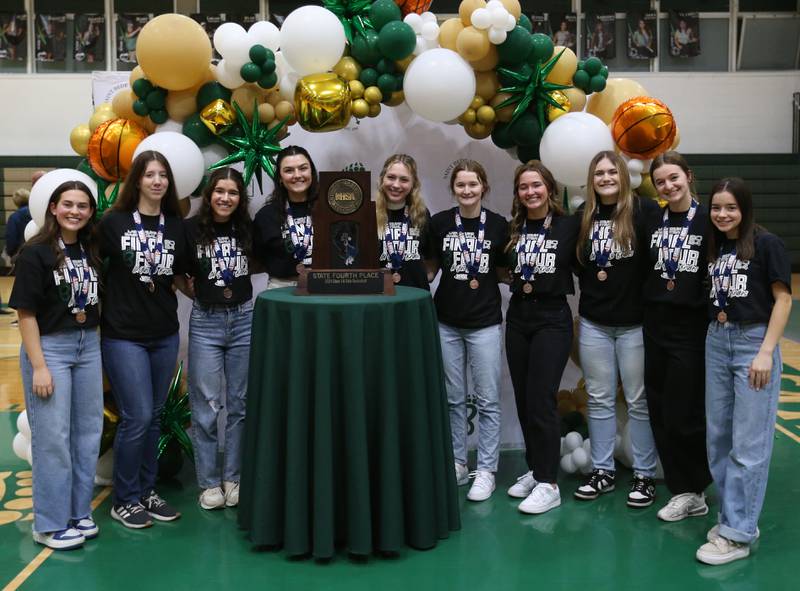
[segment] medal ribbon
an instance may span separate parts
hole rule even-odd
[[[458,209],[456,209],[455,216],[456,227],[458,232],[459,246],[466,262],[467,273],[470,279],[473,279],[479,274],[480,262],[482,256],[485,233],[485,224],[487,215],[485,209],[481,208],[478,227],[475,253],[469,249],[462,220]]]
[[[220,243],[216,236],[213,243],[215,254],[215,259],[217,267],[220,271],[221,277],[226,287],[230,287],[234,279],[234,273],[237,263],[237,244],[236,239],[232,234],[231,239],[230,255],[227,261],[223,255]]]
[[[163,212],[159,214],[159,220],[157,230],[155,249],[154,253],[150,251],[146,235],[143,227],[140,212],[137,210],[133,212],[134,226],[138,236],[139,241],[140,251],[143,255],[148,263],[149,267],[149,274],[141,276],[141,280],[152,284],[154,275],[157,275],[157,267],[161,260],[163,251],[164,234],[165,220]]]
[[[387,222],[384,240],[388,259],[387,267],[391,266],[392,272],[398,272],[402,267],[404,256],[406,250],[409,225],[408,205],[404,207],[404,216],[396,251],[394,246],[390,224]]]
[[[59,234],[58,241],[59,247],[63,253],[70,280],[75,306],[71,312],[75,314],[84,312],[88,297],[90,278],[90,272],[86,253],[79,240],[78,244],[80,248],[82,264],[81,274],[79,274],[72,261],[69,255],[65,244]]]
[[[293,216],[290,203],[287,200],[285,209],[288,228],[293,245],[293,256],[297,262],[302,263],[306,256],[313,234],[313,227],[310,215],[306,215],[304,219],[302,243],[300,241],[300,231]]]
[[[730,289],[733,269],[737,260],[735,247],[732,252],[723,256],[721,248],[719,255],[712,268],[711,279],[713,294],[721,311],[725,311],[728,293]]]
[[[517,242],[517,254],[523,280],[528,282],[533,280],[536,267],[535,262],[538,255],[541,250],[552,223],[552,213],[549,212],[544,221],[541,230],[534,235],[534,245],[530,253],[525,253],[525,246],[527,242],[527,219],[524,221],[521,233]]]
[[[613,222],[610,222],[608,240],[605,246],[601,250],[600,245],[600,233],[601,223],[597,218],[599,214],[599,207],[594,214],[593,227],[591,240],[592,242],[591,247],[595,262],[598,268],[604,268],[608,266],[608,262],[611,253],[613,241]]]
[[[669,280],[674,280],[678,267],[678,263],[680,252],[687,237],[693,219],[696,213],[698,206],[697,200],[692,199],[690,208],[686,216],[683,221],[680,233],[673,248],[669,248],[669,207],[665,208],[661,228],[661,246],[662,258],[665,271]]]

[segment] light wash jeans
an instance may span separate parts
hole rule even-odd
[[[467,465],[467,367],[468,363],[477,402],[479,439],[478,443],[477,470],[495,472],[498,466],[501,420],[501,410],[499,392],[502,339],[502,328],[500,324],[478,329],[462,329],[439,323],[440,335],[451,428],[454,458],[457,463]]]
[[[28,420],[31,428],[32,452],[34,532],[45,533],[67,529],[69,520],[87,518],[91,513],[91,503],[103,421],[102,373],[99,338],[96,329],[74,329],[40,336],[44,357],[54,383],[54,393],[45,399],[32,393],[33,368],[23,346],[20,353],[20,362]]]
[[[195,300],[190,319],[188,352],[189,372],[189,390],[192,414],[191,434],[193,443],[198,484],[203,489],[213,488],[221,485],[222,481],[239,482],[241,461],[241,447],[244,428],[253,304],[249,302],[236,306],[204,306]],[[228,413],[226,417],[223,466],[221,471],[218,460],[219,444],[217,430],[218,415],[223,408]]]
[[[736,542],[750,543],[756,539],[756,529],[766,490],[780,388],[782,362],[779,347],[774,349],[772,371],[768,385],[759,392],[750,388],[748,378],[750,365],[758,352],[766,333],[766,324],[738,325],[734,323],[721,324],[715,321],[710,323],[706,339],[706,394],[707,444],[709,467],[719,495],[720,507],[719,517],[720,535]]]
[[[636,473],[649,478],[655,477],[657,457],[654,439],[650,424],[644,385],[644,349],[642,327],[638,325],[629,327],[614,327],[601,325],[580,317],[579,342],[580,359],[589,396],[588,407],[592,465],[594,469],[615,470],[613,453],[617,431],[616,415],[617,379],[621,379],[627,407],[633,453],[633,468]]]
[[[158,470],[158,454],[157,445],[161,432],[160,420],[170,384],[176,368],[179,340],[178,332],[166,337],[143,341],[133,341],[103,337],[101,341],[103,363],[120,416],[114,443],[113,492],[114,504],[125,504],[139,501],[141,497],[154,489]]]

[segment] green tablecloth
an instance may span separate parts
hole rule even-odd
[[[429,292],[399,286],[397,296],[294,296],[292,287],[262,292],[255,305],[238,521],[255,545],[282,546],[289,555],[333,556],[337,547],[354,554],[399,551],[404,544],[427,550],[460,526],[448,414],[436,317]]]

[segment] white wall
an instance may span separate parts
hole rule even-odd
[[[800,91],[800,71],[768,73],[676,73],[638,74],[630,76],[642,84],[650,94],[666,102],[676,115],[682,138],[680,150],[686,153],[783,153],[791,151],[792,125],[791,101],[793,92]],[[35,75],[0,75],[0,156],[25,155],[72,155],[68,139],[70,130],[76,125],[87,121],[91,111],[91,76],[82,74],[39,74]]]

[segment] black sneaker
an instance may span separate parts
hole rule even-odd
[[[581,500],[594,500],[601,494],[613,491],[615,487],[615,472],[598,469],[594,469],[584,484],[579,487],[574,493],[574,497]]]
[[[121,522],[126,527],[136,529],[144,528],[152,526],[152,521],[142,505],[138,503],[128,503],[124,504],[114,505],[111,510],[111,517],[116,520]]]
[[[632,482],[631,489],[627,501],[628,506],[636,508],[643,508],[652,505],[656,497],[656,491],[654,479],[642,476],[639,474],[634,474],[634,478]]]
[[[148,514],[155,519],[161,521],[172,521],[179,518],[181,514],[173,508],[153,490],[141,498],[141,503]]]

